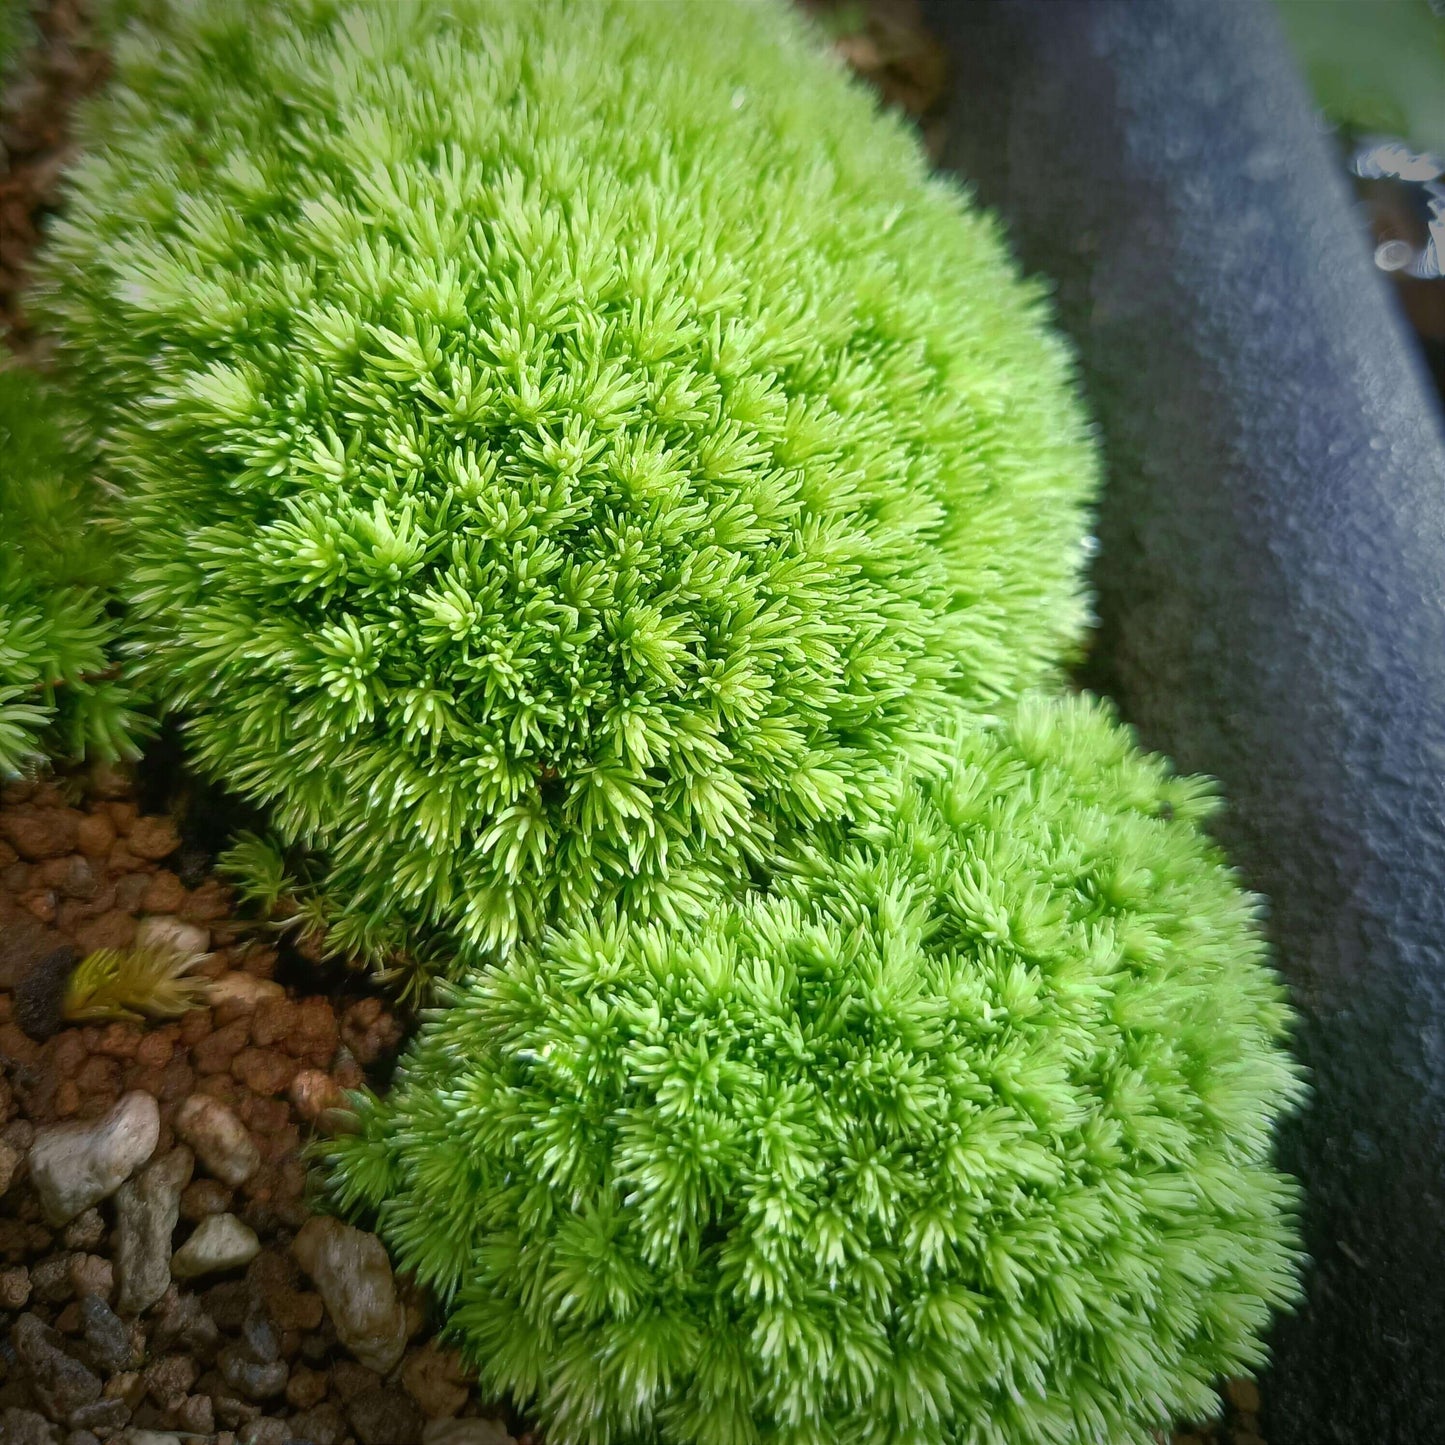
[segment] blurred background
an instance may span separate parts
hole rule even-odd
[[[1318,109],[1319,125],[1331,135],[1342,171],[1351,178],[1378,269],[1387,273],[1439,387],[1445,395],[1445,0],[1270,0]],[[839,53],[893,105],[916,121],[935,156],[942,155],[950,60],[936,30],[928,26],[920,0],[803,0],[834,34]],[[1228,5],[1234,0],[1203,0]]]

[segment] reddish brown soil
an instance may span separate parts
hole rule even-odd
[[[491,1415],[465,1383],[455,1356],[436,1345],[424,1298],[401,1280],[411,1339],[401,1363],[386,1380],[364,1368],[339,1344],[331,1320],[289,1253],[294,1234],[311,1216],[303,1149],[369,1072],[384,1071],[403,1038],[404,1024],[380,998],[284,988],[272,980],[279,958],[275,936],[235,917],[230,890],[187,849],[171,817],[143,813],[125,776],[99,768],[70,805],[79,781],[13,784],[0,791],[0,1173],[0,1299],[0,1439],[46,1439],[43,1393],[3,1341],[27,1313],[57,1331],[62,1352],[103,1382],[102,1416],[85,1431],[53,1436],[73,1445],[120,1440],[125,1428],[189,1431],[222,1445],[275,1445],[294,1438],[318,1445],[408,1445],[439,1417]],[[233,1190],[197,1163],[172,1243],[178,1246],[207,1214],[232,1213],[256,1233],[264,1247],[246,1268],[172,1285],[154,1306],[122,1322],[136,1345],[126,1369],[101,1369],[83,1338],[83,1297],[116,1304],[114,1200],[107,1200],[64,1229],[47,1228],[25,1162],[37,1130],[63,1121],[96,1119],[137,1089],[158,1100],[161,1125],[153,1160],[176,1146],[175,1117],[183,1102],[196,1095],[220,1101],[243,1123],[262,1160],[256,1172]],[[65,1025],[42,1043],[20,1027],[38,1028],[23,981],[68,943],[80,950],[127,946],[147,917],[188,923],[208,957],[198,971],[234,997],[167,1022]],[[217,1373],[228,1354],[246,1350],[275,1358],[246,1359],[259,1382],[248,1396],[246,1370]]]
[[[108,70],[108,56],[93,43],[86,0],[50,0],[34,14],[39,43],[20,59],[14,77],[0,95],[0,338],[17,354],[27,354],[37,341],[19,297],[46,217],[55,210],[59,202],[61,176],[72,154],[71,120],[76,102],[100,87]]]

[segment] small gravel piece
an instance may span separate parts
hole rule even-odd
[[[31,965],[14,991],[14,1020],[32,1038],[44,1042],[60,1031],[65,1022],[65,990],[80,959],[79,949],[63,943]],[[42,911],[53,920],[53,893],[42,893],[32,899],[32,904],[44,899]]]
[[[56,1228],[116,1192],[154,1150],[160,1136],[158,1101],[149,1094],[133,1091],[125,1095],[106,1115],[92,1123],[56,1125],[38,1131],[29,1152],[29,1167],[47,1222]]]
[[[145,816],[136,819],[127,836],[127,844],[133,854],[143,859],[157,861],[168,857],[180,847],[180,839],[175,825],[168,816]]]
[[[182,1195],[180,1209],[182,1219],[197,1224],[207,1217],[230,1211],[233,1199],[232,1191],[218,1180],[210,1178],[193,1179]]]
[[[94,1251],[102,1244],[106,1234],[106,1225],[103,1217],[97,1208],[92,1207],[78,1216],[67,1225],[62,1235],[62,1241],[67,1248],[84,1251]]]
[[[310,1442],[314,1445],[340,1445],[348,1435],[347,1421],[340,1409],[331,1402],[326,1402],[296,1414],[288,1423],[295,1437]]]
[[[0,816],[0,835],[26,862],[41,862],[47,859],[62,857],[76,849],[80,815],[73,810],[22,804],[5,810]]]
[[[55,1445],[60,1438],[59,1433],[43,1415],[31,1410],[7,1407],[0,1417],[0,1439],[7,1445]]]
[[[170,1284],[171,1237],[178,1221],[180,1195],[191,1175],[194,1161],[191,1151],[182,1146],[148,1167],[135,1181],[126,1184],[117,1194],[116,1261],[119,1284],[118,1308],[121,1314],[137,1315],[160,1299]]]
[[[67,1421],[73,1427],[109,1435],[125,1426],[131,1415],[130,1407],[123,1400],[103,1398],[72,1410]]]
[[[283,1393],[289,1377],[289,1369],[284,1361],[259,1362],[248,1357],[248,1353],[242,1346],[232,1345],[224,1348],[217,1357],[218,1368],[225,1383],[245,1399],[258,1402],[269,1400]]]
[[[91,1364],[108,1378],[135,1368],[140,1362],[140,1353],[136,1348],[129,1329],[104,1300],[92,1294],[80,1300],[80,1312],[84,1338]]]
[[[289,1099],[303,1119],[313,1123],[328,1109],[346,1107],[346,1094],[326,1071],[312,1068],[299,1071],[292,1080],[287,1091]]]
[[[260,1154],[246,1129],[234,1112],[216,1099],[200,1094],[192,1094],[179,1108],[175,1117],[175,1132],[192,1147],[201,1163],[211,1174],[232,1187],[243,1185],[260,1167]]]
[[[174,1278],[188,1279],[238,1268],[247,1264],[261,1251],[257,1234],[233,1214],[221,1213],[205,1218],[172,1258],[171,1273]]]
[[[31,1284],[29,1271],[23,1266],[16,1266],[0,1272],[0,1309],[17,1312],[24,1308],[31,1294]]]
[[[101,1398],[102,1382],[96,1374],[64,1350],[62,1337],[33,1312],[20,1315],[10,1334],[10,1341],[21,1364],[27,1373],[32,1390],[45,1415],[55,1422],[67,1421],[74,1411]]]
[[[405,1392],[374,1386],[359,1393],[346,1404],[346,1415],[361,1445],[421,1445],[424,1420],[420,1410]]]
[[[444,1418],[456,1415],[465,1405],[469,1393],[458,1353],[454,1350],[444,1350],[432,1340],[423,1346],[408,1353],[402,1367],[401,1378],[405,1388],[428,1418]]]
[[[206,954],[210,947],[210,935],[207,929],[180,920],[169,915],[154,915],[142,919],[136,929],[134,941],[137,947],[168,949],[183,957]]]
[[[237,1436],[238,1445],[286,1445],[292,1438],[291,1432],[286,1422],[274,1418],[262,1417],[243,1425]]]
[[[93,1297],[109,1300],[114,1290],[114,1269],[111,1261],[99,1255],[77,1252],[70,1257],[67,1270],[71,1294],[78,1299]]]
[[[185,1397],[173,1410],[177,1423],[185,1430],[196,1434],[209,1435],[214,1431],[214,1408],[211,1398],[204,1394],[192,1394]]]
[[[388,1255],[376,1237],[329,1217],[309,1218],[292,1244],[292,1255],[317,1285],[341,1341],[362,1364],[386,1375],[399,1363],[407,1343],[406,1313],[398,1297]]]
[[[62,1303],[70,1298],[73,1293],[69,1276],[70,1256],[56,1255],[38,1262],[30,1269],[30,1283],[33,1295],[38,1302],[52,1304]]]
[[[20,1150],[0,1140],[0,1195],[6,1193],[19,1169],[24,1157]]]
[[[327,1375],[300,1365],[292,1371],[286,1390],[287,1401],[299,1410],[306,1410],[318,1404],[325,1398],[327,1391]]]
[[[211,981],[209,1003],[214,1008],[225,1006],[239,1007],[248,1013],[264,1003],[285,999],[285,990],[272,980],[259,978],[244,972],[226,972]]]
[[[167,1352],[178,1348],[188,1350],[203,1358],[208,1357],[219,1341],[220,1332],[215,1321],[193,1294],[178,1295],[159,1311],[151,1335],[151,1347],[158,1352]]]

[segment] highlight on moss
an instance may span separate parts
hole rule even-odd
[[[95,521],[96,497],[51,397],[37,377],[0,355],[0,778],[35,771],[49,754],[73,760],[89,752],[109,760],[136,756],[135,737],[142,730],[111,654],[116,629],[107,614],[106,597],[113,570],[110,545]]]
[[[1267,1315],[1297,1297],[1296,1185],[1270,1167],[1271,1132],[1304,1092],[1282,1042],[1291,1019],[1281,986],[1265,965],[1254,908],[1198,825],[1213,807],[1209,789],[1141,753],[1098,704],[1027,700],[1012,725],[957,730],[937,774],[896,781],[888,821],[791,850],[767,891],[674,928],[607,918],[577,923],[444,991],[385,1100],[360,1095],[361,1133],[328,1144],[337,1207],[371,1211],[396,1258],[447,1302],[452,1330],[486,1386],[527,1401],[557,1445],[660,1439],[679,1445],[924,1440],[951,1445],[1148,1445],[1152,1425],[1214,1413],[1213,1379],[1260,1364]]]
[[[768,854],[776,828],[873,815],[893,758],[947,708],[987,709],[1060,664],[1085,622],[1077,575],[1097,465],[1063,348],[1050,332],[1038,287],[1020,280],[993,222],[929,168],[913,135],[846,78],[785,4],[737,4],[705,26],[691,7],[606,0],[422,0],[404,5],[199,3],[120,40],[110,91],[93,110],[39,302],[86,387],[108,474],[124,495],[134,562],[126,581],[142,673],[186,719],[198,762],[269,808],[283,842],[323,851],[329,915],[339,948],[385,952],[395,929],[449,928],[472,957],[612,900],[676,924]]]

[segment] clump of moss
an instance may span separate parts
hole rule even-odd
[[[154,9],[122,44],[53,242],[42,299],[118,498],[137,671],[182,715],[201,765],[269,809],[272,834],[233,849],[248,897],[388,966],[456,953],[465,975],[442,996],[385,1101],[360,1095],[356,1133],[327,1145],[337,1207],[371,1211],[400,1263],[436,1290],[485,1385],[531,1403],[557,1445],[884,1445],[1144,1445],[1150,1426],[1210,1409],[1212,1380],[1260,1361],[1259,1330],[1296,1292],[1295,1187],[1269,1166],[1271,1130],[1302,1092],[1282,1042],[1290,1018],[1243,894],[1200,828],[1210,792],[1167,771],[1092,703],[1016,699],[1054,674],[1085,621],[1077,575],[1096,463],[1062,351],[990,223],[827,58],[782,3],[710,9],[609,0],[428,0],[392,5],[195,3]]]
[[[268,806],[282,842],[322,852],[325,907],[337,946],[383,955],[403,936],[446,929],[472,957],[609,902],[679,925],[714,893],[765,863],[779,829],[875,816],[894,759],[952,708],[984,709],[1046,675],[1075,644],[1085,617],[1077,577],[1096,464],[1063,350],[989,220],[928,166],[904,124],[879,114],[783,4],[735,4],[702,25],[693,6],[521,0],[354,6],[309,0],[295,5],[188,4],[117,44],[115,82],[90,117],[66,215],[55,225],[42,303],[83,390],[129,525],[127,594],[141,673],[186,720],[196,760]]]
[[[1094,704],[1028,701],[1012,725],[954,733],[937,773],[896,779],[887,820],[790,849],[767,891],[670,928],[607,917],[577,923],[446,990],[385,1099],[361,1098],[361,1133],[331,1143],[332,1187],[341,1208],[371,1207],[397,1259],[449,1303],[451,1328],[486,1386],[530,1402],[558,1445],[664,1440],[695,1445],[922,1440],[952,1445],[1148,1445],[1151,1426],[1213,1413],[1212,1379],[1259,1364],[1267,1314],[1297,1297],[1296,1188],[1269,1165],[1273,1125],[1301,1099],[1300,1076],[1280,1045],[1291,1018],[1280,985],[1264,965],[1254,908],[1198,825],[1214,805],[1200,781],[1172,776]]]
[[[96,520],[97,497],[74,441],[68,436],[54,399],[32,374],[12,364],[0,367],[0,778],[34,771],[49,754],[76,760],[88,751],[109,760],[136,756],[134,737],[141,729],[111,654],[116,634],[105,603],[114,571],[113,538],[107,538]]]

